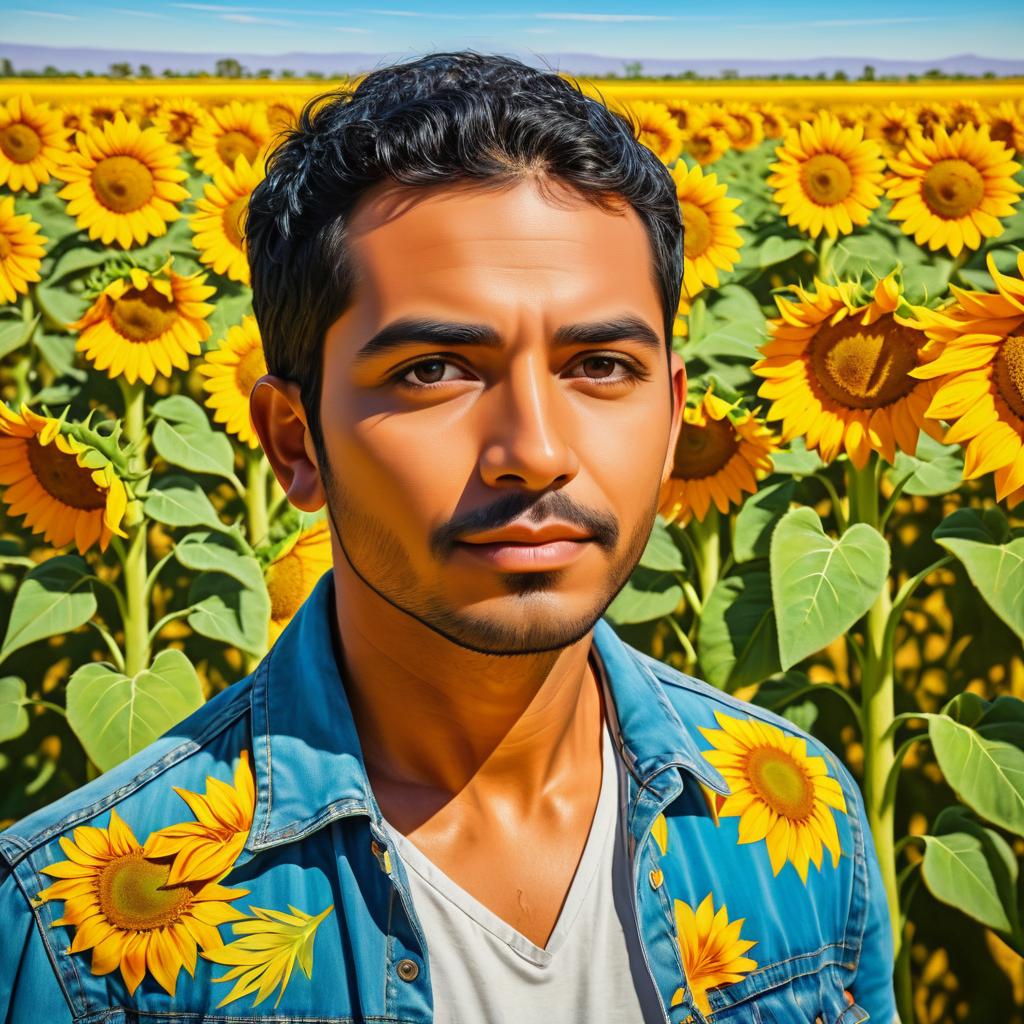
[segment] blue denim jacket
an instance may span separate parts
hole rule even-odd
[[[333,643],[333,570],[327,572],[260,665],[147,748],[97,779],[0,833],[0,1016],[18,1022],[363,1021],[426,1024],[432,1019],[430,958],[402,861],[389,844],[365,770]],[[893,943],[888,908],[858,785],[829,749],[789,721],[656,661],[623,642],[603,618],[592,632],[595,665],[610,696],[609,721],[629,777],[628,830],[636,913],[646,963],[669,1024],[816,1024],[898,1023],[893,993]]]

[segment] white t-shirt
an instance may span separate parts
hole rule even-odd
[[[386,828],[408,870],[413,902],[425,932],[432,982],[435,1024],[522,1024],[527,1021],[579,1022],[589,1024],[663,1024],[665,1019],[639,947],[625,837],[625,768],[615,754],[607,721],[603,730],[602,787],[586,844],[555,927],[545,948],[541,949],[455,883],[419,850],[414,843],[385,821]]]

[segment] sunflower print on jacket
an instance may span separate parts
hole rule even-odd
[[[333,905],[314,917],[292,906],[287,913],[250,906],[252,917],[232,904],[250,890],[223,887],[219,882],[232,870],[249,834],[255,807],[255,787],[248,750],[240,752],[232,784],[208,775],[205,795],[174,787],[196,818],[154,831],[142,845],[114,808],[106,827],[80,826],[58,841],[67,859],[42,868],[42,872],[58,880],[38,894],[37,901],[64,900],[63,915],[50,925],[75,928],[69,953],[92,951],[91,973],[101,976],[119,969],[130,996],[134,995],[147,973],[173,998],[182,967],[194,978],[199,955],[216,963],[233,965],[233,970],[217,981],[238,978],[235,986],[220,1006],[255,991],[257,1004],[279,985],[279,1001],[296,963],[311,978],[314,935],[318,926],[333,909]],[[236,934],[251,937],[225,944],[218,927],[232,922]]]
[[[716,808],[719,817],[739,816],[739,844],[765,842],[774,875],[778,875],[788,860],[795,868],[806,886],[809,862],[821,870],[823,846],[830,852],[833,866],[837,868],[842,852],[833,810],[848,813],[840,782],[829,775],[824,757],[808,755],[805,739],[788,735],[775,725],[748,717],[744,719],[714,712],[721,729],[699,728],[715,749],[704,752],[705,759],[723,774],[732,791]]]

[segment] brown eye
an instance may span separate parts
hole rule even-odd
[[[598,363],[598,373],[591,375],[597,379],[609,376],[618,360],[604,356],[592,356],[582,361],[581,365]],[[606,372],[599,372],[603,369]]]
[[[445,360],[436,359],[419,362],[412,367],[408,372],[417,374],[417,378],[421,384],[438,383],[443,378],[444,372],[444,368],[447,364]]]

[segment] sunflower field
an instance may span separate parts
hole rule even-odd
[[[673,175],[685,228],[685,276],[673,343],[688,367],[688,403],[673,470],[642,562],[606,613],[624,639],[657,658],[787,717],[841,754],[861,784],[889,901],[896,949],[896,987],[902,1022],[1024,1022],[1024,398],[1024,85],[1002,82],[903,84],[668,84],[579,82],[622,114]],[[276,140],[323,83],[5,81],[0,91],[0,828],[65,794],[131,755],[255,667],[332,561],[325,516],[293,509],[273,476],[248,417],[249,392],[266,369],[253,309],[244,239],[246,205]],[[824,824],[788,828],[806,780],[776,747],[775,774],[751,779],[782,838],[815,832],[816,841],[790,853],[821,866]]]

